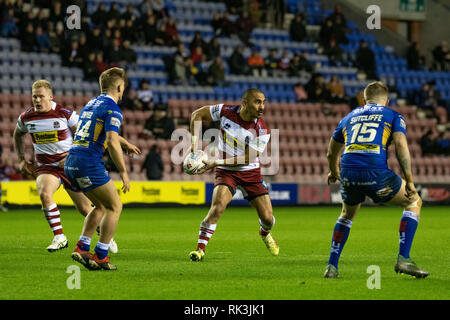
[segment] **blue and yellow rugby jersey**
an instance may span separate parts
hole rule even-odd
[[[387,107],[375,104],[369,104],[355,109],[341,120],[333,135],[333,139],[340,143],[346,144],[344,150],[341,160],[341,168],[348,168],[375,169],[382,168],[388,168],[387,162],[388,148],[392,141],[393,133],[398,131],[403,132],[406,136],[406,125],[404,117],[399,113]]]
[[[106,132],[111,131],[119,132],[120,126],[123,120],[122,112],[113,98],[106,94],[101,94],[101,95],[90,100],[80,113],[79,120],[72,147],[69,152],[71,154],[82,157],[101,158],[106,148]]]

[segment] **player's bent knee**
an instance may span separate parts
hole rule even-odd
[[[39,196],[40,196],[41,202],[44,207],[46,207],[50,206],[53,202],[53,193],[46,191],[42,191]]]
[[[419,195],[415,200],[411,201],[405,208],[406,210],[417,209],[421,209],[422,205],[423,202],[421,197]]]

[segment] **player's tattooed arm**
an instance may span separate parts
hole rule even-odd
[[[211,116],[210,110],[210,106],[204,106],[198,109],[197,109],[192,113],[190,123],[191,145],[191,153],[198,149],[199,141],[201,146],[201,142],[202,122],[204,121],[208,122],[212,122],[213,120]]]
[[[136,146],[127,141],[126,139],[120,136],[118,136],[119,141],[121,146],[125,153],[129,155],[130,156],[138,156],[140,153],[141,155],[141,150]]]
[[[19,170],[23,173],[25,173],[34,177],[35,169],[31,161],[25,159],[25,147],[24,138],[26,134],[26,133],[20,131],[16,125],[16,127],[13,134],[14,145],[14,149],[18,157],[19,163]]]
[[[413,183],[413,178],[411,166],[411,159],[406,137],[402,132],[394,132],[393,137],[395,148],[397,158],[407,183]]]
[[[328,166],[329,164],[328,184],[333,183],[340,179],[340,172],[339,163],[338,159],[341,152],[344,147],[344,144],[338,142],[332,138],[331,137],[330,142],[328,148],[327,154]]]

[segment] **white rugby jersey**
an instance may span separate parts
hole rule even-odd
[[[52,106],[51,110],[45,113],[40,113],[36,112],[33,106],[19,116],[17,124],[17,129],[23,133],[31,133],[36,161],[38,166],[45,165],[58,166],[60,161],[65,157],[65,153],[68,152],[72,145],[73,137],[70,127],[74,127],[78,121],[78,116],[73,109],[59,105],[52,101]]]
[[[221,159],[245,155],[245,149],[247,145],[260,153],[263,153],[270,139],[270,130],[261,118],[250,121],[244,121],[240,116],[241,105],[235,106],[220,104],[210,107],[210,113],[213,121],[220,121],[220,132],[218,144]],[[247,165],[233,167],[225,166],[218,166],[218,168],[235,171],[243,171],[260,168],[258,156],[252,162]]]

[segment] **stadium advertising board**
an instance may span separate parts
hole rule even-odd
[[[450,204],[450,184],[422,184],[418,183],[416,186],[417,191],[422,198],[424,204],[433,205],[446,205]],[[337,203],[341,203],[342,199],[340,193],[338,184],[330,185],[330,193],[331,203],[335,204]],[[373,204],[373,202],[370,198],[366,197],[366,200],[364,204]]]
[[[267,183],[272,204],[274,205],[289,204],[297,204],[298,200],[298,189],[297,184]],[[244,195],[242,191],[238,188],[232,199],[231,204],[248,204],[248,201],[244,199]],[[213,191],[214,186],[213,183],[206,183],[205,202],[207,203],[211,203]]]
[[[205,200],[205,184],[202,182],[131,182],[130,192],[126,194],[120,192],[122,182],[114,182],[120,196],[121,200],[124,204],[135,203],[166,203],[189,204],[203,204]],[[41,205],[40,199],[34,181],[16,181],[12,182],[2,182],[3,197],[2,201],[16,205]],[[60,205],[73,205],[73,202],[62,187],[54,195],[54,201]]]
[[[333,203],[331,200],[330,186],[326,185],[306,185],[300,184],[302,185],[298,185],[298,204],[326,204]]]

